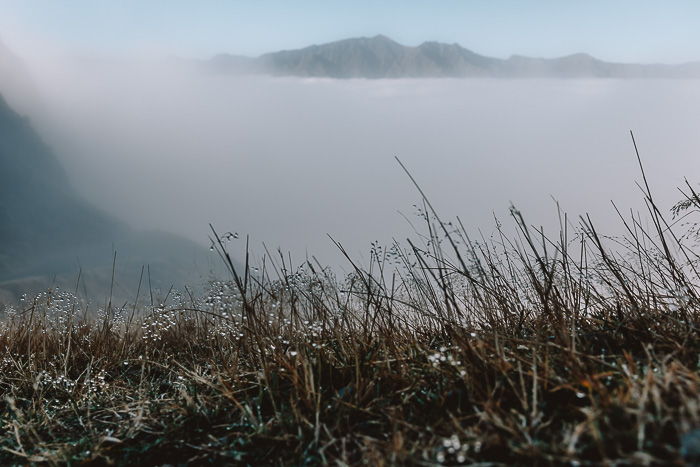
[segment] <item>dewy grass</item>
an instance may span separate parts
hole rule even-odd
[[[427,235],[402,247],[396,243],[387,251],[373,244],[370,265],[362,269],[349,259],[355,270],[342,280],[317,264],[305,263],[295,269],[283,255],[268,255],[260,266],[237,271],[228,259],[225,242],[215,235],[214,243],[231,268],[232,280],[213,283],[204,298],[175,294],[145,307],[106,307],[93,313],[67,293],[51,290],[6,309],[0,326],[1,464],[97,464],[374,465],[649,465],[695,463],[700,458],[700,351],[697,255],[672,233],[646,188],[646,195],[655,231],[645,231],[638,218],[623,219],[629,235],[613,250],[587,217],[573,233],[564,215],[558,239],[530,229],[515,208],[512,212],[519,233],[513,239],[499,234],[491,242],[471,242],[462,226],[443,223],[424,199]],[[693,191],[685,209],[698,205]]]

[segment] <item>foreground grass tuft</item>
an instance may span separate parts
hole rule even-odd
[[[220,237],[214,237],[216,247],[231,268],[232,280],[213,283],[207,296],[198,298],[176,294],[148,306],[106,307],[94,313],[68,293],[51,290],[6,309],[0,326],[1,464],[74,464],[409,465],[648,465],[693,463],[700,457],[700,355],[698,280],[694,253],[672,234],[647,192],[655,232],[646,232],[637,219],[626,220],[630,234],[612,250],[587,218],[569,239],[566,219],[557,241],[529,229],[518,212],[512,210],[518,234],[510,239],[500,232],[489,242],[472,242],[463,229],[441,222],[427,202],[423,205],[428,233],[406,247],[373,248],[371,263],[338,281],[329,270],[307,262],[295,270],[284,257],[266,257],[259,271],[248,266],[236,272]]]

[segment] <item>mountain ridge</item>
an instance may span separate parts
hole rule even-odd
[[[605,62],[585,53],[577,53],[550,59],[512,55],[507,59],[496,58],[478,54],[456,43],[449,44],[432,41],[426,41],[417,46],[404,46],[383,35],[371,37],[350,38],[319,45],[311,45],[300,49],[284,50],[263,54],[257,57],[225,54],[219,54],[204,62],[205,67],[215,72],[244,75],[252,74],[278,76],[318,77],[341,79],[459,78],[566,78],[667,79],[700,79],[700,61],[673,65]]]

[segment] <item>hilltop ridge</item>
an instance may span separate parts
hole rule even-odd
[[[631,64],[606,62],[584,53],[579,53],[557,58],[536,58],[513,55],[507,59],[494,58],[478,54],[456,43],[450,44],[428,41],[414,47],[402,45],[383,35],[378,35],[370,38],[365,37],[346,39],[320,45],[313,45],[300,49],[267,53],[255,58],[237,55],[220,54],[204,62],[209,69],[222,73],[335,78],[340,79],[364,78],[369,79],[426,78],[613,78],[700,78],[700,61],[677,65],[645,64]]]

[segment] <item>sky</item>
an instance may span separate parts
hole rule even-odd
[[[292,49],[353,37],[383,34],[405,45],[414,46],[429,40],[459,44],[481,54],[502,58],[515,54],[549,58],[583,52],[607,61],[677,63],[700,60],[697,46],[700,42],[700,2],[691,0],[659,1],[646,0],[528,1],[517,0],[383,1],[362,0],[346,1],[292,1],[148,0],[93,1],[83,0],[0,0],[0,39],[19,54],[26,56],[40,52],[73,55],[174,55],[189,58],[208,58],[220,52],[253,56],[284,49]]]

